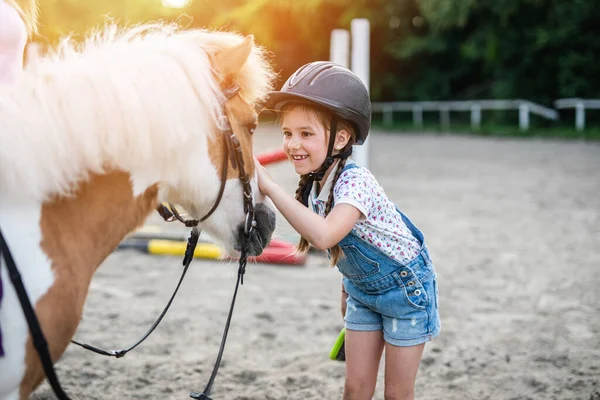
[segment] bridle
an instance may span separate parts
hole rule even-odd
[[[222,90],[225,99],[222,104],[222,114],[217,121],[217,127],[223,139],[224,155],[222,163],[220,188],[216,199],[211,209],[201,219],[186,219],[179,213],[174,205],[169,203],[169,209],[162,204],[158,206],[157,211],[167,222],[178,220],[186,226],[192,228],[183,261],[183,270],[181,276],[171,297],[155,322],[143,336],[137,342],[125,349],[108,351],[90,345],[72,341],[71,342],[98,354],[120,358],[143,342],[155,329],[161,321],[168,310],[178,291],[194,256],[194,251],[198,241],[200,233],[198,225],[206,220],[212,215],[219,205],[224,192],[230,163],[233,169],[238,169],[238,177],[242,186],[245,217],[237,279],[217,358],[210,378],[203,392],[191,392],[190,397],[197,399],[211,399],[208,395],[216,377],[223,353],[236,299],[239,286],[243,281],[248,255],[251,234],[256,225],[253,200],[252,188],[250,184],[250,178],[246,172],[241,145],[236,135],[233,131],[226,113],[226,103],[239,94],[239,86],[231,85]],[[6,242],[0,229],[0,255],[5,259],[11,281],[14,286],[28,324],[33,343],[40,358],[44,371],[53,390],[59,400],[70,400],[62,388],[56,375],[48,349],[47,343],[39,322],[22,281],[21,276]]]
[[[169,203],[169,208],[161,204],[156,209],[166,222],[170,222],[176,219],[182,223],[187,227],[194,227],[203,222],[212,215],[219,205],[223,195],[228,172],[229,161],[233,169],[239,169],[238,177],[242,185],[244,200],[244,211],[246,214],[246,219],[243,233],[247,234],[252,227],[254,220],[254,209],[252,191],[250,183],[250,178],[246,172],[241,145],[235,133],[233,133],[229,119],[225,113],[218,118],[217,127],[224,139],[224,151],[227,156],[223,157],[221,175],[221,182],[219,191],[216,199],[211,209],[201,218],[197,220],[187,220],[179,213],[174,205]],[[224,89],[223,92],[225,99],[223,106],[239,93],[239,86],[233,85]]]

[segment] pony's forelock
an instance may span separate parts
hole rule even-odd
[[[247,61],[236,78],[237,84],[239,85],[241,95],[249,102],[255,106],[257,106],[265,100],[268,92],[273,90],[273,85],[276,75],[269,62],[269,53],[261,46],[255,44]],[[216,53],[221,49],[234,46],[240,43],[243,38],[241,35],[235,33],[223,31],[189,30],[184,33],[194,42],[200,42],[208,51]]]

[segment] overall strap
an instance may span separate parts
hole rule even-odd
[[[355,168],[361,168],[353,161],[349,160],[342,170],[342,173],[348,170]],[[313,204],[313,210],[316,214],[317,211]],[[333,182],[334,187],[335,185],[335,183],[337,182]],[[341,177],[341,174],[340,175]]]
[[[408,228],[411,232],[414,237],[423,245],[425,244],[425,240],[424,236],[422,232],[396,205],[396,211],[400,214],[403,221]]]
[[[403,221],[416,239],[424,246],[425,240],[424,236],[422,232],[396,205],[396,211],[400,214]],[[343,172],[350,169],[357,168],[361,167],[353,161],[346,164],[343,170]]]
[[[354,162],[355,161],[349,161],[351,162],[347,162],[347,163],[344,167],[342,171],[343,172],[344,172],[350,169],[356,168],[360,168],[361,167]]]

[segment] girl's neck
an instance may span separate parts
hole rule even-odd
[[[317,182],[317,189],[316,193],[318,197],[321,191],[323,186],[327,180],[330,174],[336,169],[338,164],[340,160],[336,159],[334,162],[328,169],[325,173],[321,181]]]

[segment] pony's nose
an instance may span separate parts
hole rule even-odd
[[[251,240],[251,245],[256,253],[255,255],[260,255],[265,247],[267,247],[270,242],[273,231],[274,233],[276,222],[276,217],[274,211],[264,205],[264,204],[260,203],[255,206],[255,216],[256,224],[255,231],[256,235]]]
[[[276,216],[273,210],[272,210],[262,203],[258,203],[255,207],[255,216],[256,226],[252,229],[248,243],[248,256],[257,256],[261,254],[263,250],[270,243],[271,237],[275,229],[276,220]],[[240,224],[238,231],[238,235],[236,240],[235,249],[241,251],[244,236],[244,224]]]

